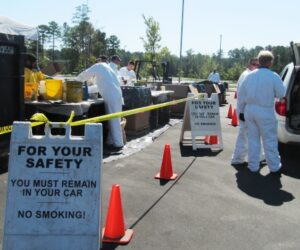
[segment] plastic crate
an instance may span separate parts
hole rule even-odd
[[[124,105],[123,110],[127,110],[148,106],[152,104],[152,102],[151,92],[150,88],[144,87],[135,87],[125,86],[121,86],[123,96],[124,100]]]

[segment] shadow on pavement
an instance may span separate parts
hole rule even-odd
[[[216,156],[222,151],[212,151],[212,150],[208,148],[204,148],[195,150],[193,150],[192,146],[185,146],[180,143],[180,152],[182,157],[191,157],[189,156],[200,157],[208,156],[211,157]]]
[[[264,176],[259,173],[253,173],[248,170],[245,166],[234,166],[237,171],[236,176],[237,185],[239,189],[248,195],[255,198],[260,199],[265,203],[269,205],[275,206],[279,206],[286,202],[292,201],[295,197],[290,193],[282,189],[281,179],[280,181],[281,175],[279,174],[269,174]]]
[[[101,250],[112,250],[116,249],[119,245],[118,244],[104,243],[103,244]]]
[[[160,179],[159,182],[161,186],[163,186],[170,182],[170,180],[168,180]]]
[[[299,146],[291,145],[281,145],[279,148],[280,156],[281,154],[282,172],[283,174],[294,178],[300,179],[300,156],[299,151],[300,153],[300,148]]]

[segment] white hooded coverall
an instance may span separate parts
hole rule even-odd
[[[119,78],[119,76],[118,73],[119,75],[118,69],[118,65],[113,62],[110,62],[109,65],[110,67]]]
[[[247,127],[245,123],[246,122],[240,121],[239,124],[239,129],[234,151],[232,157],[231,164],[240,164],[245,162],[248,154],[248,146]],[[239,90],[243,83],[243,82],[246,77],[251,71],[250,69],[246,69],[240,76],[237,83],[237,99],[241,98],[239,94]],[[263,161],[265,158],[263,151],[263,149],[261,149],[260,154],[260,161]],[[238,106],[237,107],[237,116],[239,117],[240,112]]]
[[[122,93],[119,81],[116,75],[107,63],[97,63],[92,66],[81,73],[77,76],[77,80],[82,81],[86,81],[91,78],[95,76],[98,89],[100,93],[104,100],[106,112],[108,114],[122,111]],[[124,146],[121,126],[120,123],[121,122],[120,118],[115,118],[108,121],[109,125],[109,131],[107,141],[108,144],[111,144],[116,147],[122,147]]]
[[[248,130],[248,168],[254,172],[259,170],[259,157],[261,144],[259,139],[262,139],[266,160],[269,168],[271,172],[277,172],[281,167],[280,158],[278,150],[277,131],[277,121],[275,115],[274,104],[275,98],[282,98],[284,95],[284,87],[279,75],[269,69],[264,67],[260,67],[247,75],[239,91],[238,105],[240,113],[244,113],[246,125]]]
[[[211,72],[208,77],[208,80],[214,82],[215,83],[219,83],[221,81],[220,76],[221,75],[217,72]]]
[[[123,79],[127,80],[127,84],[124,86],[134,86],[134,82],[136,82],[136,75],[134,71],[135,70],[128,70],[127,66],[120,68],[119,72],[118,73],[120,77],[121,78],[125,78]],[[123,82],[124,81],[121,81],[121,85],[124,85]]]
[[[247,156],[248,150],[247,144],[248,144],[247,136],[247,132],[245,124],[245,122],[241,121],[239,123],[239,129],[234,151],[232,157],[232,164],[235,164],[244,163]],[[239,91],[239,90],[242,85],[244,80],[247,75],[247,74],[251,72],[250,69],[246,69],[240,76],[237,83],[237,95],[238,99],[240,98]],[[239,109],[237,105],[237,114],[239,117]]]

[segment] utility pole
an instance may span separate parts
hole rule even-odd
[[[221,64],[222,49],[222,34],[220,34],[220,43],[219,56],[219,60]]]
[[[179,66],[179,84],[181,80],[181,74],[182,64],[181,60],[182,62],[182,46],[183,32],[183,28],[184,12],[184,0],[182,0],[182,10],[181,25],[181,30],[180,45],[180,51]]]

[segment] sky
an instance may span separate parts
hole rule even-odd
[[[271,0],[253,0],[249,1],[239,0],[184,0],[183,36],[182,45],[182,55],[185,55],[187,50],[191,50],[196,53],[211,55],[218,52],[221,46],[225,56],[229,50],[245,47],[247,50],[256,46],[278,45],[289,46],[290,42],[299,40],[299,20],[300,0],[277,1]],[[180,41],[183,0],[112,0],[108,1],[98,0],[53,0],[49,1],[25,0],[8,0],[1,3],[0,16],[5,16],[27,25],[36,26],[54,21],[61,25],[65,22],[72,26],[72,19],[77,7],[86,3],[91,11],[89,15],[90,21],[94,27],[109,35],[115,35],[121,40],[120,47],[131,52],[144,51],[143,43],[140,37],[145,37],[146,28],[142,15],[154,18],[159,24],[162,39],[160,43],[162,47],[168,47],[172,54],[179,56],[180,52]]]

